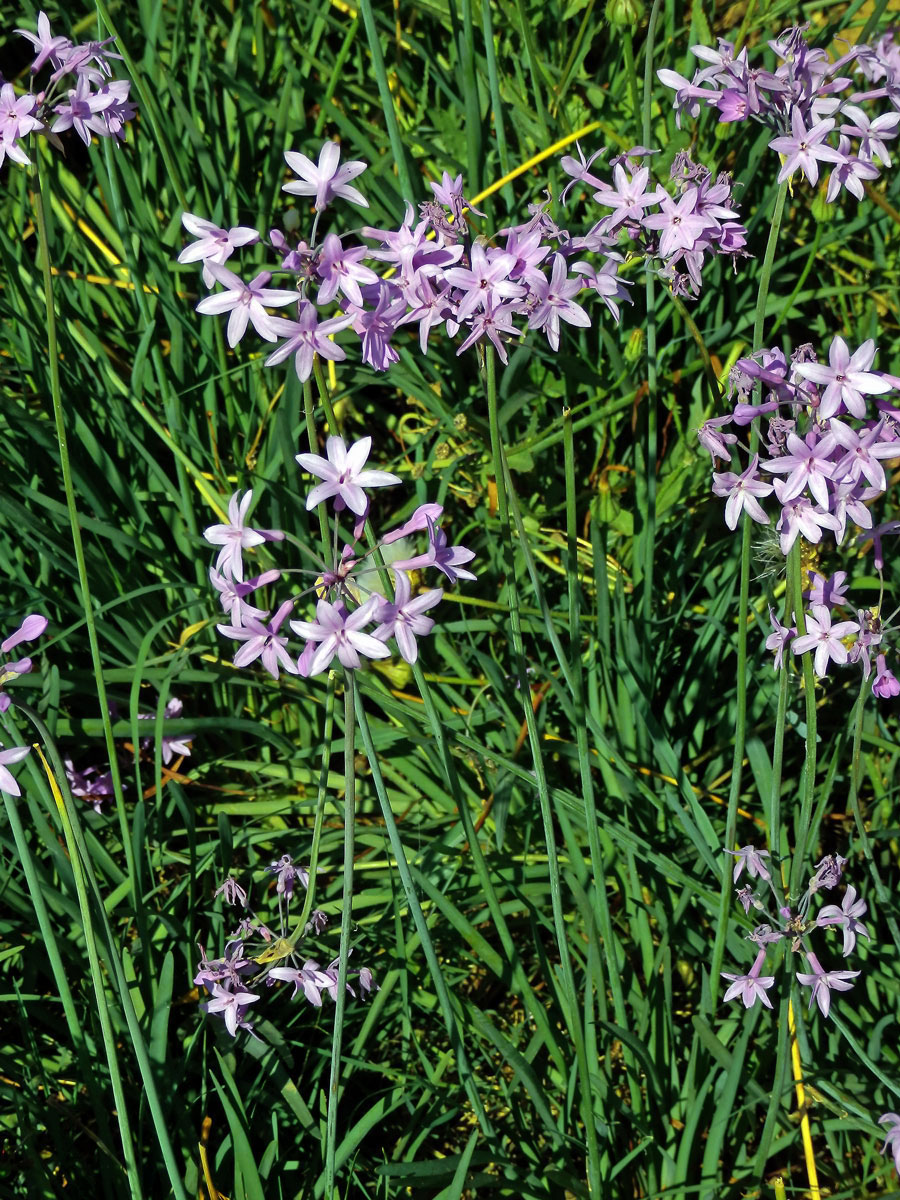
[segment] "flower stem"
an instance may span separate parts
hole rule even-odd
[[[344,669],[344,853],[342,891],[342,910],[337,988],[335,1004],[326,1128],[325,1199],[332,1200],[335,1194],[337,1134],[337,1121],[341,1067],[341,1053],[350,937],[351,931],[354,857],[355,809],[355,676],[352,669]]]
[[[600,1159],[593,1108],[593,1095],[580,1016],[581,1006],[576,988],[568,942],[568,933],[562,903],[562,892],[552,803],[543,762],[541,745],[526,667],[515,571],[516,552],[511,532],[505,461],[499,421],[495,358],[493,348],[488,346],[485,352],[487,402],[500,531],[506,553],[508,577],[507,588],[514,660],[523,707],[541,812],[547,856],[552,910],[561,970],[568,1009],[569,1031],[574,1045],[588,1161],[588,1184],[591,1194],[599,1197],[601,1184]]]
[[[743,761],[746,740],[747,690],[747,643],[749,628],[749,590],[752,524],[746,517],[742,529],[737,641],[736,698],[734,748],[724,841],[725,847],[730,849],[734,844],[737,824],[737,812],[741,789]],[[753,351],[762,349],[767,298],[788,185],[782,184],[777,191],[766,250],[761,268],[753,334]],[[727,864],[723,864],[719,911],[711,964],[710,994],[708,1012],[714,1011],[717,1001],[728,926],[728,914],[732,900],[731,874]],[[751,453],[755,453],[758,431],[754,423],[751,432]]]
[[[96,687],[102,725],[104,732],[121,838],[136,916],[142,909],[139,877],[124,799],[103,674],[103,664],[100,651],[71,468],[61,391],[55,303],[40,166],[40,151],[35,155],[33,204],[38,244],[38,257],[43,280],[47,325],[47,347],[49,362],[51,400],[67,510]]]

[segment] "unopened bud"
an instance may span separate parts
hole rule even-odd
[[[642,328],[635,328],[631,333],[625,348],[624,355],[625,361],[630,365],[634,365],[643,360],[645,336]]]
[[[613,26],[624,28],[637,26],[643,23],[645,15],[645,6],[641,0],[607,0],[605,12],[607,21]]]

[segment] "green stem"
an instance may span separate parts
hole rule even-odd
[[[53,769],[50,784],[63,824],[73,872],[77,871],[87,894],[88,888],[93,904],[82,910],[86,942],[89,948],[93,940],[95,923],[101,929],[106,948],[106,972],[101,981],[111,974],[137,1063],[145,1101],[165,1164],[173,1197],[177,1200],[187,1200],[178,1165],[168,1132],[171,1121],[160,1102],[153,1069],[131,996],[132,984],[125,977],[118,949],[104,904],[105,898],[98,885],[77,810],[71,797],[62,760],[45,724],[29,706],[18,702],[16,707],[23,712],[37,729]],[[114,1096],[120,1125],[125,1116],[124,1102]],[[115,1043],[107,1051],[115,1053]]]
[[[344,669],[344,853],[342,891],[342,910],[337,988],[335,1004],[329,1088],[327,1103],[325,1184],[325,1200],[334,1200],[335,1188],[337,1137],[337,1122],[341,1068],[341,1053],[352,911],[355,821],[355,715],[355,677],[353,669]]]
[[[378,797],[386,830],[406,900],[419,937],[445,1023],[451,1048],[456,1058],[458,1075],[485,1136],[493,1139],[494,1130],[484,1108],[468,1058],[458,1020],[418,897],[404,848],[381,772],[378,758],[361,695],[357,689],[356,700],[356,714],[357,724],[371,771],[372,781]]]
[[[34,172],[34,211],[38,245],[38,257],[43,280],[47,326],[47,347],[49,362],[51,400],[67,510],[96,687],[122,844],[125,857],[127,874],[131,884],[134,912],[139,913],[142,909],[139,878],[132,843],[103,675],[103,664],[99,644],[70,462],[60,382],[56,312],[40,167],[40,151],[35,155]]]
[[[744,751],[746,742],[747,692],[747,643],[750,618],[749,606],[752,524],[745,516],[742,529],[738,619],[736,682],[736,703],[734,748],[724,840],[724,846],[729,849],[734,845],[737,825],[737,812],[741,790]],[[753,351],[762,349],[767,298],[788,185],[782,183],[777,192],[767,245],[761,269],[753,333]],[[711,965],[709,1012],[714,1012],[717,1001],[728,926],[728,916],[732,901],[731,870],[724,864],[719,909]],[[755,453],[759,437],[758,427],[754,423],[751,427],[751,453]]]
[[[507,588],[514,659],[527,730],[540,805],[548,863],[548,875],[555,932],[565,993],[567,998],[569,1030],[575,1049],[577,1071],[580,1081],[579,1095],[587,1147],[588,1185],[592,1195],[600,1196],[601,1178],[599,1148],[593,1110],[593,1091],[586,1054],[578,999],[568,942],[568,933],[563,905],[553,808],[545,772],[540,741],[526,666],[515,570],[515,548],[511,532],[505,462],[499,420],[495,359],[493,348],[489,346],[485,350],[486,386],[493,467],[496,484],[500,533],[504,543],[508,571]]]
[[[804,771],[800,813],[796,832],[789,886],[789,895],[792,900],[799,896],[808,848],[807,844],[812,816],[815,791],[817,757],[815,683],[812,654],[803,654],[801,658],[805,703],[806,727],[806,741]],[[806,630],[803,595],[803,584],[799,540],[792,547],[787,559],[788,592],[792,597],[795,621],[798,636],[805,636]]]
[[[393,97],[387,75],[372,7],[371,0],[359,0],[359,11],[362,16],[374,74],[391,145],[391,149],[396,166],[402,198],[414,202],[415,196],[406,160],[405,152],[394,107]]]

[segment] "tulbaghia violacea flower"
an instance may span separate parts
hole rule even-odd
[[[249,282],[245,282],[233,272],[224,266],[207,260],[205,269],[227,290],[207,297],[198,303],[197,311],[208,316],[229,313],[226,335],[228,345],[233,348],[243,337],[250,322],[260,337],[271,342],[277,341],[277,330],[266,307],[280,307],[299,302],[300,296],[296,290],[272,289],[266,286],[272,277],[269,271],[260,272]]]
[[[23,642],[33,641],[42,635],[48,624],[47,618],[39,614],[29,614],[15,632],[7,636],[0,644],[0,653],[5,654]],[[0,663],[0,685],[32,670],[32,661],[30,656],[14,662]],[[12,701],[6,691],[0,691],[0,714],[7,711]]]
[[[769,518],[759,503],[757,497],[765,497],[773,492],[773,485],[758,479],[758,456],[754,455],[748,467],[740,474],[728,472],[714,474],[713,491],[717,496],[728,497],[726,505],[725,519],[729,529],[735,530],[742,511],[746,511],[750,518],[759,523],[769,523]]]
[[[293,606],[293,600],[286,600],[279,608],[270,622],[263,622],[251,617],[246,617],[241,627],[217,625],[217,629],[225,636],[238,640],[244,643],[234,656],[233,665],[237,668],[243,668],[259,658],[265,670],[275,679],[279,679],[279,665],[290,674],[298,674],[298,668],[286,648],[288,638],[279,634],[281,626]]]
[[[314,487],[307,497],[306,508],[311,510],[324,500],[334,497],[336,512],[346,507],[357,516],[364,516],[369,501],[362,489],[394,485],[402,482],[398,476],[384,471],[363,469],[371,449],[372,439],[367,436],[352,444],[348,450],[340,435],[332,435],[326,441],[327,459],[314,454],[302,453],[295,456],[301,468],[325,481]]]
[[[360,654],[370,658],[385,658],[390,656],[390,651],[383,643],[370,634],[362,632],[363,628],[373,620],[382,598],[375,595],[353,612],[349,614],[342,604],[331,604],[324,600],[317,601],[316,622],[296,621],[289,622],[296,635],[319,644],[309,663],[309,675],[314,676],[325,670],[336,654],[344,667],[358,670],[361,665]]]
[[[242,550],[259,545],[266,541],[282,540],[284,535],[282,531],[253,529],[244,524],[252,499],[252,490],[248,490],[241,499],[239,491],[231,497],[228,507],[229,524],[211,526],[204,530],[204,538],[212,544],[222,546],[215,564],[217,569],[238,583],[243,583],[243,571]]]
[[[865,395],[883,394],[891,390],[892,385],[879,375],[870,371],[876,352],[874,340],[869,338],[851,355],[843,337],[834,336],[829,352],[829,366],[813,362],[794,365],[794,373],[825,388],[817,414],[821,422],[843,410],[859,418],[865,417],[866,408]]]
[[[213,999],[206,1003],[206,1011],[210,1014],[222,1015],[229,1034],[234,1038],[239,1027],[252,1031],[245,1019],[245,1015],[250,1005],[260,999],[259,995],[242,990],[232,992],[218,984],[213,984],[212,989]]]
[[[774,985],[776,977],[764,977],[759,975],[766,958],[766,949],[762,948],[759,952],[750,971],[744,976],[723,972],[721,976],[731,982],[723,997],[724,1002],[740,997],[745,1007],[749,1009],[759,1000],[762,1004],[771,1009],[772,1005],[766,991]]]
[[[881,1153],[885,1155],[890,1153],[893,1157],[896,1171],[900,1174],[900,1114],[889,1112],[882,1115],[879,1119],[879,1123],[889,1127],[885,1142]]]
[[[22,760],[29,752],[30,747],[25,746],[0,749],[0,790],[18,798],[21,793],[21,789],[8,768],[8,764],[13,764]]]
[[[477,575],[462,568],[462,564],[469,562],[476,556],[474,552],[462,546],[450,546],[445,532],[437,526],[434,520],[430,516],[428,520],[429,538],[429,549],[425,553],[406,560],[397,560],[392,564],[396,569],[412,570],[433,565],[446,576],[451,583],[455,583],[458,579],[477,580]]]
[[[820,927],[837,924],[841,926],[843,931],[843,945],[842,953],[845,958],[854,948],[858,935],[870,940],[870,935],[865,925],[859,919],[867,912],[867,903],[862,899],[857,899],[856,889],[852,885],[848,885],[840,907],[833,905],[824,906],[819,912],[815,924]]]
[[[861,971],[824,971],[815,954],[807,950],[806,957],[809,965],[812,969],[810,973],[797,972],[797,978],[801,985],[811,987],[810,1006],[815,1002],[825,1018],[829,1015],[831,1000],[831,991],[849,991],[853,986],[851,980],[859,975]]]
[[[300,152],[287,151],[284,156],[288,166],[301,178],[283,185],[283,190],[289,193],[302,196],[313,196],[316,210],[322,212],[336,195],[360,207],[368,207],[368,200],[348,182],[359,175],[367,169],[367,164],[360,161],[349,161],[339,167],[340,147],[336,142],[328,141],[321,147],[317,165]]]
[[[900,682],[886,666],[886,656],[880,653],[876,658],[876,677],[872,686],[873,693],[880,699],[889,699],[900,695]]]
[[[279,336],[287,338],[265,361],[265,366],[276,365],[293,355],[296,374],[302,384],[311,376],[316,355],[331,361],[343,361],[346,357],[346,352],[331,339],[331,335],[349,326],[354,319],[351,313],[321,321],[315,305],[306,298],[300,302],[297,320],[292,320],[273,316],[269,318],[269,327]]]
[[[409,664],[416,663],[418,651],[416,638],[428,635],[434,625],[434,620],[423,615],[428,610],[438,604],[444,595],[442,589],[432,589],[412,598],[409,576],[403,570],[395,570],[395,597],[392,603],[384,602],[378,612],[378,620],[382,623],[373,631],[373,636],[384,641],[393,636],[396,641],[402,657]]]
[[[178,263],[204,262],[203,279],[206,286],[212,288],[216,280],[209,268],[208,263],[222,265],[232,254],[237,247],[254,244],[259,241],[259,234],[256,229],[240,226],[223,229],[211,222],[189,213],[182,213],[182,223],[186,230],[198,239],[183,249],[178,256]]]
[[[764,880],[771,880],[771,875],[767,865],[762,860],[770,857],[768,850],[757,850],[753,845],[747,845],[735,851],[726,849],[724,852],[736,858],[733,873],[733,882],[737,882],[746,866],[746,868],[750,877],[758,877]]]
[[[820,677],[824,677],[827,671],[829,660],[839,664],[847,663],[848,651],[840,639],[859,632],[860,626],[856,621],[844,621],[832,624],[830,611],[823,605],[813,605],[812,614],[806,616],[807,633],[794,639],[791,650],[795,654],[802,654],[810,650],[815,650],[815,672]]]

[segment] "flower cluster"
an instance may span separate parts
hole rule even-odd
[[[124,140],[124,125],[135,116],[136,110],[129,99],[130,81],[111,79],[110,60],[123,57],[107,48],[112,39],[75,45],[66,36],[53,34],[46,13],[39,12],[36,34],[20,29],[14,31],[30,41],[36,51],[31,70],[33,76],[47,65],[52,72],[42,90],[17,96],[11,83],[5,82],[0,89],[0,165],[6,157],[23,165],[31,163],[22,143],[33,132],[45,135],[58,148],[62,148],[58,135],[73,128],[85,145],[90,145],[93,135],[114,138],[114,144]]]
[[[527,222],[502,229],[492,242],[476,237],[468,224],[472,215],[483,217],[464,196],[462,176],[430,184],[434,198],[420,205],[419,220],[410,204],[399,230],[363,226],[362,235],[376,245],[356,244],[332,231],[316,242],[320,216],[336,197],[367,208],[366,198],[349,182],[367,168],[361,161],[341,164],[337,144],[325,142],[316,163],[298,152],[286,152],[286,162],[299,178],[283,186],[288,193],[313,198],[315,214],[308,242],[297,235],[299,217],[294,209],[266,236],[245,225],[225,229],[193,214],[183,214],[184,227],[198,239],[180,252],[179,262],[202,262],[204,282],[224,289],[199,301],[199,313],[228,316],[227,341],[234,348],[251,325],[262,340],[277,344],[265,363],[272,366],[292,358],[300,381],[310,378],[315,356],[342,362],[347,352],[332,339],[347,328],[359,338],[362,361],[377,371],[385,371],[399,358],[393,340],[401,326],[416,326],[423,355],[433,332],[442,327],[450,338],[459,338],[458,354],[487,337],[505,364],[508,344],[530,330],[542,331],[553,351],[558,349],[562,322],[585,329],[592,321],[577,297],[595,292],[618,321],[618,302],[629,298],[617,271],[624,258],[618,245],[662,258],[666,275],[681,291],[698,290],[705,254],[741,254],[746,232],[736,219],[728,176],[712,183],[710,173],[679,155],[674,174],[676,198],[657,185],[648,190],[649,171],[639,163],[649,151],[638,149],[614,163],[614,186],[589,173],[592,160],[564,158],[561,165],[578,181],[595,188],[595,201],[611,211],[582,237],[558,226],[546,212],[547,203],[531,205]],[[277,259],[247,281],[224,265],[237,248],[263,242]],[[289,287],[270,287],[275,272],[288,279]]]
[[[769,917],[769,921],[756,926],[748,937],[759,949],[750,971],[743,975],[721,972],[729,984],[724,996],[725,1001],[740,998],[747,1009],[759,1001],[767,1007],[773,1008],[767,992],[775,983],[775,977],[762,975],[769,947],[782,940],[789,942],[791,951],[804,953],[809,972],[797,972],[797,979],[802,986],[810,988],[810,1009],[815,1002],[825,1018],[829,1015],[832,991],[843,992],[852,989],[852,980],[861,973],[857,970],[825,970],[809,944],[814,930],[836,926],[841,929],[843,940],[842,953],[845,958],[853,951],[858,937],[871,938],[861,919],[867,911],[866,902],[858,897],[855,887],[847,886],[840,905],[832,904],[822,906],[815,917],[810,914],[811,902],[821,891],[832,889],[840,882],[846,860],[838,855],[830,855],[819,861],[795,912],[777,895],[767,861],[769,853],[749,845],[728,853],[736,857],[732,880],[737,883],[745,867],[749,878],[757,878],[769,888],[778,917],[774,918],[767,913],[764,903],[749,884],[737,889],[737,897],[747,914],[752,908]]]
[[[321,1008],[323,995],[337,998],[338,964],[337,958],[324,968],[314,959],[301,960],[298,950],[304,940],[325,930],[329,921],[325,913],[314,909],[304,927],[289,934],[290,908],[297,882],[305,889],[309,881],[308,872],[286,854],[266,868],[267,873],[275,876],[280,932],[278,936],[247,907],[247,893],[230,875],[216,891],[228,905],[246,910],[228,939],[222,957],[211,960],[202,944],[199,948],[201,956],[194,982],[213,997],[205,1003],[206,1013],[223,1018],[229,1034],[234,1038],[239,1028],[257,1037],[247,1017],[250,1007],[262,998],[261,986],[268,990],[280,982],[293,985],[292,999],[301,994],[310,1004]],[[362,996],[378,990],[369,967],[362,967],[354,975]],[[347,982],[347,991],[355,996],[354,988]]]
[[[895,109],[900,109],[900,50],[889,32],[873,45],[857,44],[832,63],[824,50],[810,46],[805,37],[808,26],[790,28],[768,44],[780,63],[773,71],[750,67],[746,46],[737,55],[733,44],[719,38],[716,49],[697,44],[691,50],[703,64],[690,80],[671,70],[657,71],[659,79],[674,90],[678,124],[684,114],[696,119],[702,105],[718,110],[720,124],[755,120],[778,134],[769,144],[784,160],[777,181],[789,180],[799,169],[813,187],[818,181],[820,162],[831,167],[825,198],[833,203],[842,188],[862,200],[865,183],[881,175],[875,160],[890,168],[891,160],[887,144],[900,130],[900,110],[870,114],[861,104],[886,98]],[[853,80],[861,74],[865,86],[876,82],[881,86],[857,88]]]
[[[828,529],[840,546],[850,522],[859,529],[858,542],[872,545],[875,570],[881,578],[883,563],[882,538],[900,529],[900,521],[874,525],[869,505],[888,488],[883,462],[900,458],[900,412],[881,396],[900,386],[899,378],[871,371],[876,347],[869,339],[852,354],[842,337],[832,339],[828,364],[819,363],[810,345],[801,346],[788,357],[778,348],[738,361],[730,377],[731,393],[738,392],[732,413],[706,421],[698,438],[714,461],[730,459],[739,446],[738,433],[726,432],[727,426],[746,427],[766,419],[765,458],[747,449],[748,465],[741,471],[713,472],[713,492],[726,500],[725,521],[734,530],[742,512],[759,524],[771,522],[762,502],[773,493],[780,512],[775,526],[781,551],[786,556],[799,537],[805,545],[817,546]],[[853,609],[850,618],[833,621],[833,614],[844,615],[846,574],[840,571],[828,578],[810,570],[804,633],[798,637],[796,622],[785,627],[771,614],[773,632],[766,644],[775,654],[775,668],[780,668],[789,642],[793,654],[814,653],[816,675],[824,676],[830,663],[859,663],[867,680],[872,670],[872,651],[882,646],[884,634],[879,603],[872,608]],[[900,693],[900,686],[886,665],[886,653],[877,651],[875,694],[884,697]],[[750,403],[755,383],[761,382],[765,393],[762,403]],[[865,397],[878,397],[870,410]],[[849,650],[843,639],[856,635]]]
[[[563,197],[577,182],[593,187],[593,201],[608,212],[585,236],[572,240],[573,252],[587,251],[602,254],[606,261],[599,271],[582,261],[572,265],[610,304],[609,279],[615,279],[615,264],[622,260],[622,252],[661,262],[660,274],[678,296],[698,295],[702,284],[702,272],[707,256],[729,255],[736,268],[737,258],[745,256],[746,229],[738,220],[731,176],[722,172],[714,182],[708,168],[694,163],[685,151],[675,154],[668,179],[674,196],[659,183],[651,183],[649,166],[641,164],[652,152],[640,146],[611,161],[614,179],[612,187],[590,170],[599,150],[586,161],[579,151],[579,160],[566,156],[560,164],[573,180],[563,191]]]
[[[436,504],[420,505],[406,522],[382,536],[376,545],[392,579],[393,600],[380,593],[379,568],[369,562],[373,552],[358,547],[371,505],[364,489],[400,484],[401,479],[389,472],[364,468],[372,445],[369,436],[347,447],[340,435],[327,438],[325,458],[314,454],[297,454],[297,460],[303,469],[321,480],[307,495],[307,510],[331,499],[336,515],[348,510],[354,517],[352,540],[337,551],[338,528],[335,524],[335,558],[330,568],[323,563],[315,588],[318,598],[314,620],[291,620],[288,627],[306,643],[299,657],[288,649],[288,635],[280,632],[297,599],[287,597],[273,614],[246,601],[255,590],[280,578],[282,573],[272,569],[244,582],[242,549],[284,536],[277,531],[259,531],[245,524],[253,492],[233,496],[229,506],[229,524],[212,526],[205,531],[206,540],[222,547],[210,577],[231,623],[217,626],[223,635],[244,643],[233,657],[235,667],[245,667],[257,660],[276,679],[280,671],[312,677],[326,670],[336,656],[344,668],[359,669],[362,656],[371,659],[389,658],[391,652],[387,644],[393,638],[403,660],[412,665],[419,654],[416,638],[430,634],[435,621],[424,614],[442,601],[443,588],[434,588],[413,596],[411,570],[432,566],[450,582],[477,577],[464,567],[475,555],[464,547],[450,545],[438,522],[443,508]],[[410,536],[427,532],[427,547],[421,554],[407,555]]]
[[[18,629],[0,642],[0,652],[4,655],[22,643],[34,641],[44,633],[48,624],[47,618],[38,614],[30,614],[24,620]],[[21,761],[28,753],[29,747],[22,746],[0,749],[0,789],[14,796],[21,795],[19,786],[7,765]],[[0,662],[0,687],[33,669],[32,658],[27,657],[14,661]],[[0,714],[5,713],[12,702],[8,693],[0,690]]]

